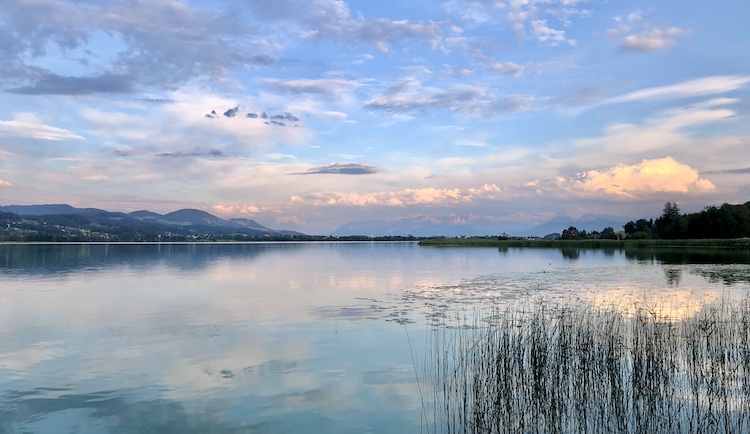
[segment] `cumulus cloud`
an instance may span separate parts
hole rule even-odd
[[[624,16],[616,16],[613,20],[617,23],[617,27],[608,29],[607,33],[612,37],[619,40],[619,51],[624,52],[650,52],[663,50],[677,44],[677,37],[687,34],[689,30],[684,28],[674,27],[663,28],[655,26],[650,26],[644,22],[643,13],[640,11],[636,11]]]
[[[534,20],[530,22],[533,33],[533,36],[539,41],[549,45],[556,46],[563,42],[572,45],[577,44],[575,40],[567,38],[565,30],[554,29],[547,25],[547,20]]]
[[[259,207],[255,205],[245,204],[239,205],[235,205],[215,204],[211,206],[216,213],[227,215],[252,215],[263,212],[268,211],[268,208],[264,207]]]
[[[530,188],[541,194],[609,197],[636,200],[649,199],[667,194],[700,194],[714,191],[715,187],[709,180],[701,178],[697,170],[670,157],[665,157],[658,159],[646,159],[638,163],[629,165],[625,164],[617,165],[604,170],[590,170],[572,178],[557,177],[552,179],[531,181],[525,184],[525,188]]]
[[[632,34],[625,37],[620,43],[619,50],[626,52],[644,52],[659,51],[670,47],[676,45],[676,37],[686,34],[687,30],[676,27],[671,27],[666,29],[654,28],[642,32],[637,34]]]
[[[25,138],[54,141],[73,140],[84,140],[84,138],[65,129],[55,127],[43,124],[33,113],[17,113],[13,121],[0,121],[0,131],[13,136]]]
[[[292,224],[300,226],[306,226],[307,224],[305,220],[297,216],[289,215],[277,217],[274,221],[275,224],[280,225]]]
[[[327,165],[311,168],[305,172],[293,173],[295,175],[331,174],[356,175],[366,175],[378,173],[378,168],[374,166],[356,163],[333,163]]]

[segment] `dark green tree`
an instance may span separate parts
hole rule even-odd
[[[609,239],[616,240],[618,239],[617,235],[612,227],[605,227],[599,235],[600,240],[601,239]]]
[[[563,230],[562,235],[561,233],[560,239],[565,240],[576,240],[580,239],[580,233],[579,231],[576,227],[572,226],[567,229]]]

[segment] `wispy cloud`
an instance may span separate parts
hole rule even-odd
[[[360,175],[366,175],[378,173],[379,171],[377,167],[369,165],[356,163],[333,163],[323,166],[315,167],[311,168],[304,172],[293,173],[293,175],[304,175],[327,174]]]
[[[288,80],[267,78],[259,80],[259,84],[263,87],[284,93],[295,95],[309,94],[320,95],[333,99],[340,99],[347,93],[366,84],[360,80],[350,80],[334,77],[335,78],[311,79],[300,79]]]
[[[84,138],[63,128],[59,128],[47,125],[43,123],[32,113],[17,113],[14,120],[10,121],[0,121],[0,131],[13,136],[33,139],[54,141],[75,140],[84,140]]]
[[[93,77],[65,77],[50,73],[38,79],[33,85],[10,89],[9,92],[21,94],[36,95],[50,94],[61,95],[84,95],[100,93],[129,93],[133,91],[133,79],[127,75],[105,74]]]
[[[645,100],[668,100],[710,95],[720,94],[736,90],[745,87],[750,81],[750,76],[736,75],[723,75],[690,80],[672,85],[648,88],[629,93],[603,101],[605,104],[609,104],[631,102]]]
[[[400,113],[427,112],[438,110],[446,110],[458,113],[468,117],[479,119],[490,119],[514,112],[527,110],[533,101],[533,97],[519,94],[503,95],[492,89],[479,86],[456,86],[444,89],[422,86],[420,82],[414,80],[394,88],[389,91],[373,98],[365,103],[364,108],[379,110],[392,114]]]
[[[716,170],[702,172],[705,174],[730,174],[734,175],[741,174],[750,174],[750,167],[745,167],[747,168],[730,169],[722,170]]]

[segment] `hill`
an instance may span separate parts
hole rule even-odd
[[[246,240],[261,237],[265,239],[305,236],[299,232],[270,229],[250,219],[237,219],[225,220],[204,211],[195,209],[182,209],[163,215],[146,210],[136,211],[128,214],[93,208],[77,208],[64,204],[51,205],[20,205],[0,206],[0,240],[21,241],[180,241],[200,239],[231,239]]]

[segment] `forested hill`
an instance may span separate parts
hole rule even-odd
[[[200,210],[185,209],[162,215],[148,211],[138,211],[130,213],[111,212],[94,208],[75,208],[68,205],[31,205],[27,206],[0,206],[0,241],[37,241],[46,242],[69,241],[180,241],[225,239],[242,240],[295,237],[304,235],[297,232],[271,229],[249,219],[237,219],[225,220]]]

